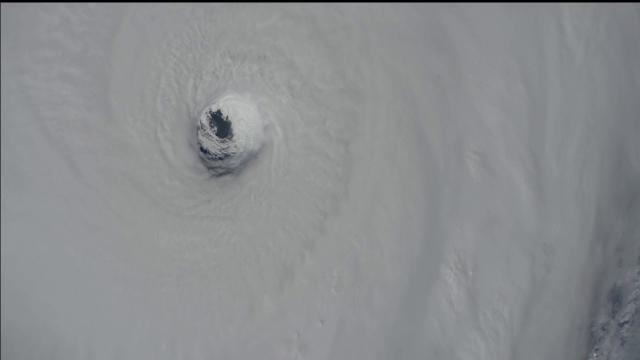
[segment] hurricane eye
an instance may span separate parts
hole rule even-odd
[[[231,139],[233,136],[232,124],[228,117],[224,115],[220,109],[214,111],[210,110],[208,114],[209,122],[211,129],[215,129],[215,136],[222,139]]]
[[[199,119],[199,125],[197,133],[199,149],[198,153],[205,166],[215,175],[220,175],[238,171],[246,162],[260,151],[264,140],[264,122],[251,98],[246,96],[235,94],[228,94],[215,101],[202,112]]]

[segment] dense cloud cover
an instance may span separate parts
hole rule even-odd
[[[604,321],[617,321],[621,311],[609,312],[616,289],[636,284],[626,280],[640,258],[640,10],[636,4],[509,5],[377,4],[2,4],[1,179],[2,359],[330,359],[563,360],[588,358],[600,340],[615,345],[615,332],[593,331]],[[620,308],[635,297],[620,291]]]

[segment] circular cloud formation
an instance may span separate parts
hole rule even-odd
[[[223,175],[239,169],[260,150],[264,142],[264,132],[265,124],[257,109],[248,96],[244,96],[236,94],[229,94],[220,98],[204,110],[200,116],[197,136],[199,148],[199,154],[204,163],[214,175]]]

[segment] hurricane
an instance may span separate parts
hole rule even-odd
[[[636,360],[639,342],[640,183],[640,7],[635,4],[258,4],[254,3],[84,4],[1,4],[1,359],[251,359]]]

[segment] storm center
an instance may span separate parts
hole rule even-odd
[[[200,116],[197,133],[199,149],[199,155],[206,167],[215,175],[221,175],[239,170],[247,161],[259,152],[264,141],[264,129],[265,125],[255,105],[248,95],[228,94],[216,100],[204,110]]]

